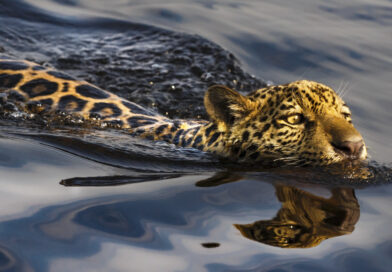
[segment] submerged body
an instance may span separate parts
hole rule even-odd
[[[83,81],[78,80],[60,72],[26,61],[0,60],[0,92],[6,93],[8,98],[21,103],[37,103],[46,112],[54,112],[59,110],[80,115],[86,118],[99,116],[102,121],[113,122],[135,135],[156,140],[162,140],[183,147],[191,147],[216,154],[221,157],[242,162],[255,162],[265,164],[306,165],[326,165],[347,160],[363,160],[368,155],[362,137],[352,124],[350,111],[339,96],[330,88],[322,84],[304,80],[282,85],[265,87],[246,96],[223,86],[211,86],[206,93],[204,102],[211,121],[173,120],[157,114],[138,105]]]

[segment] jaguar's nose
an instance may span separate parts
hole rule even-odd
[[[355,141],[344,141],[340,143],[334,143],[333,145],[335,149],[339,152],[352,159],[357,159],[361,157],[364,147],[364,143],[362,139],[361,140]]]

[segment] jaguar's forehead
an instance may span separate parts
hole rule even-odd
[[[249,98],[254,101],[257,101],[264,106],[278,108],[279,106],[283,110],[291,107],[294,108],[301,108],[316,111],[328,109],[334,109],[338,110],[345,105],[343,101],[333,89],[323,84],[316,82],[306,80],[297,81],[283,85],[270,86],[256,91],[249,95]]]

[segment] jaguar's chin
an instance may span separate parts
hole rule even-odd
[[[322,161],[325,163],[319,166],[326,167],[328,172],[332,174],[336,174],[340,176],[355,178],[366,179],[370,177],[370,174],[367,167],[366,150],[362,151],[361,155],[356,157],[352,156],[348,156],[345,154],[340,154],[340,152],[333,153],[329,153],[330,156],[326,157]]]

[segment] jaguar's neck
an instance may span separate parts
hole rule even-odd
[[[156,140],[162,140],[180,147],[190,147],[205,151],[226,157],[227,150],[226,137],[226,132],[225,132],[212,122],[202,121],[180,120],[173,120],[167,119],[151,125],[145,126],[135,129],[131,129],[131,133],[144,138]]]

